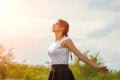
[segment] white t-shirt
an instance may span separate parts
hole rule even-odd
[[[70,52],[68,48],[65,48],[61,47],[62,42],[71,38],[68,38],[70,37],[64,36],[62,39],[56,42],[54,41],[50,46],[48,49],[48,55],[49,55],[51,59],[51,63],[54,64],[68,64],[69,58],[69,52]]]

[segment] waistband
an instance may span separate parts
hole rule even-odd
[[[51,69],[59,69],[68,68],[68,65],[66,64],[54,64],[50,66],[53,68]]]

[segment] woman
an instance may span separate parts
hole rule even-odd
[[[51,68],[52,68],[50,73],[49,75],[49,79],[47,80],[75,80],[73,74],[69,68],[68,65],[69,56],[69,52],[72,51],[78,58],[92,67],[104,73],[107,73],[108,71],[108,69],[104,66],[100,66],[96,64],[87,57],[80,52],[75,46],[71,39],[69,38],[67,34],[69,30],[69,25],[65,20],[59,19],[53,26],[52,31],[53,31],[55,35],[55,39],[51,45],[50,46],[48,50],[48,53],[52,61],[51,64],[52,62]]]

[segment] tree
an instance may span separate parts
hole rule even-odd
[[[99,72],[95,69],[91,67],[87,64],[81,61],[76,57],[75,58],[74,64],[70,66],[75,76],[76,80],[97,80],[95,78],[98,76]],[[92,55],[88,56],[89,51],[87,51],[83,53],[85,54],[85,55],[89,57],[90,57],[90,59],[94,62],[99,65],[103,65],[104,61],[103,63],[103,59],[99,56],[99,53]]]
[[[12,52],[13,48],[9,48],[8,51],[7,50],[2,44],[1,46],[0,44],[0,78],[2,78],[2,80],[5,80],[6,77],[9,69],[9,66],[14,58]],[[5,54],[6,51],[8,52],[6,53]]]

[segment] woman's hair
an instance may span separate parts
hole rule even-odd
[[[58,23],[59,22],[61,27],[64,27],[63,35],[68,36],[69,26],[68,22],[64,21],[66,20],[58,19]]]

